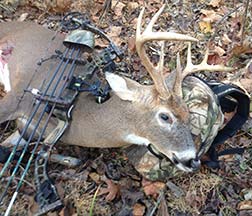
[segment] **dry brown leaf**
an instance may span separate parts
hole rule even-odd
[[[136,30],[137,22],[137,18],[135,18],[131,20],[130,25],[131,25],[133,30]]]
[[[245,88],[248,92],[252,92],[252,79],[243,78],[245,79],[240,79],[240,82],[243,88]]]
[[[112,9],[114,12],[116,16],[114,17],[120,17],[121,19],[122,15],[122,11],[123,9],[126,5],[124,3],[120,2],[117,0],[112,0]]]
[[[139,4],[136,2],[130,2],[132,1],[128,2],[127,7],[128,10],[131,11],[132,11],[139,7]]]
[[[101,188],[99,193],[98,196],[105,194],[107,194],[106,198],[105,198],[107,202],[112,201],[117,197],[121,196],[120,195],[120,187],[119,185],[114,183],[109,179],[105,179],[104,181],[106,182],[107,186],[107,188]]]
[[[99,175],[95,172],[91,172],[93,173],[89,173],[89,177],[97,184],[101,183],[100,175]]]
[[[210,64],[214,64],[212,65],[219,64],[223,63],[223,61],[218,54],[212,54],[208,56],[208,60],[207,63]]]
[[[157,197],[157,196],[161,190],[162,191],[165,187],[165,183],[157,181],[154,182],[146,180],[147,179],[143,179],[142,182],[143,189],[145,194],[148,196],[150,196]]]
[[[122,26],[113,26],[111,27],[109,32],[107,32],[107,34],[116,45],[120,46],[122,42],[122,40],[120,36],[119,36],[121,32],[122,28]]]
[[[100,48],[104,48],[108,46],[108,42],[102,38],[97,38],[95,41],[95,46]]]
[[[249,201],[248,199],[247,201],[243,201],[239,202],[237,206],[237,210],[252,210],[252,201],[251,200]]]
[[[21,14],[19,18],[18,17],[17,21],[22,22],[28,17],[29,13],[25,13]]]
[[[59,213],[58,215],[61,216],[68,216],[69,214],[67,207],[64,207]]]
[[[203,9],[200,11],[204,16],[202,19],[202,21],[206,22],[210,22],[211,23],[219,21],[222,17],[221,15],[217,13],[213,10],[207,10]]]
[[[218,158],[220,161],[231,162],[235,160],[235,154],[229,154],[227,155],[222,155],[218,157],[220,158]]]
[[[47,10],[58,13],[62,13],[66,12],[70,9],[71,5],[74,2],[71,0],[55,0],[57,1],[46,0],[45,2],[46,8]]]
[[[235,45],[232,51],[232,52],[234,55],[238,55],[242,54],[247,53],[247,54],[252,53],[252,47],[250,47],[250,44],[244,44],[242,45]]]
[[[36,215],[34,214],[38,211],[39,207],[38,204],[37,204],[32,196],[28,196],[29,201],[28,212],[28,216],[29,216]]]
[[[145,206],[139,203],[136,203],[133,207],[133,216],[143,216],[145,212]]]
[[[232,41],[228,36],[227,34],[224,34],[222,38],[222,40],[223,44],[227,45],[231,43]]]
[[[222,56],[226,53],[225,50],[218,46],[215,46],[214,48],[214,52],[218,54],[220,56]]]
[[[203,33],[211,33],[212,31],[211,23],[210,22],[200,21],[199,24],[200,31]]]
[[[215,7],[219,7],[221,2],[223,1],[221,0],[211,0],[208,5]]]
[[[134,37],[130,37],[128,40],[128,50],[131,54],[135,53],[136,49],[135,42],[136,38]]]

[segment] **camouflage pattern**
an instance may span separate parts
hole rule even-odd
[[[66,37],[63,43],[66,46],[70,46],[68,45],[76,44],[84,49],[84,52],[92,52],[94,48],[94,42],[95,44],[94,35],[92,32],[84,30],[74,30]]]
[[[212,91],[206,83],[200,79],[196,77],[192,76],[188,76],[183,82],[183,97],[188,106],[190,113],[191,132],[192,132],[199,156],[201,156],[207,152],[211,145],[219,130],[222,126],[224,121],[224,116],[218,104],[218,100]],[[150,180],[164,180],[176,176],[181,175],[185,172],[179,170],[168,160],[164,159],[160,161],[157,157],[150,153],[146,147],[142,146],[133,146],[126,150],[129,159],[133,164],[138,172],[144,177]],[[204,146],[200,145],[204,142]]]

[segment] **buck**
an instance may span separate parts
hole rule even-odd
[[[212,71],[225,71],[226,67],[219,65],[207,65],[207,54],[200,65],[193,65],[191,61],[190,43],[188,47],[187,64],[182,70],[179,54],[177,58],[177,69],[167,77],[164,76],[164,49],[165,41],[198,42],[195,38],[177,33],[153,31],[153,26],[164,9],[164,5],[153,17],[144,31],[140,30],[144,11],[142,10],[138,19],[136,37],[136,49],[142,63],[152,78],[154,85],[144,86],[130,79],[119,76],[112,73],[107,73],[106,78],[112,89],[112,97],[102,105],[96,103],[90,95],[81,92],[79,96],[72,114],[72,123],[61,138],[64,143],[81,146],[102,148],[119,147],[132,144],[141,145],[147,145],[151,144],[159,151],[175,163],[178,168],[185,171],[193,171],[199,168],[200,162],[197,156],[197,149],[194,143],[189,126],[189,112],[182,96],[182,81],[189,74],[203,70]],[[55,33],[34,23],[18,22],[0,23],[0,61],[2,81],[7,92],[0,102],[0,123],[12,119],[16,119],[23,116],[32,104],[32,96],[25,96],[16,110],[18,101],[37,67],[37,63],[45,53],[46,47],[50,44],[47,54],[49,57],[61,45],[65,35],[57,34],[55,40],[51,40]],[[160,40],[161,48],[159,62],[155,65],[149,60],[145,47],[145,43]],[[45,79],[45,72],[51,66],[47,61],[42,64],[43,69],[38,75],[32,86],[40,85],[41,81]]]

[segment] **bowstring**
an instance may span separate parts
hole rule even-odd
[[[4,166],[1,170],[0,175],[0,179],[1,179],[5,171],[13,159],[19,144],[24,134],[25,133],[22,133],[19,140],[18,139],[17,145],[15,145],[12,151],[9,156],[7,161],[4,165]],[[23,152],[20,157],[18,163],[14,169],[13,173],[12,173],[11,177],[8,182],[6,188],[7,190],[14,177],[19,165],[23,159],[24,153],[27,149],[28,146],[26,146],[23,150]],[[32,76],[29,80],[28,85],[27,83],[26,89],[28,89],[39,71],[40,65],[38,65],[32,74]],[[23,99],[26,93],[25,90],[19,99],[15,109],[14,108],[14,112],[11,114],[10,118],[12,118],[15,112],[18,110],[19,106]],[[48,52],[49,54],[49,49],[51,46],[59,31],[60,30],[57,30],[50,41],[50,42],[46,50],[45,49],[45,56]],[[11,122],[10,120],[9,120],[6,125],[0,136],[0,140],[2,140],[4,134],[9,127]],[[29,160],[28,166],[26,166],[25,171],[25,172],[22,179],[23,179],[26,173],[30,166],[31,161]],[[49,75],[45,77],[45,78],[42,82],[41,88],[46,81],[47,77],[51,77]],[[35,105],[31,104],[30,111],[31,109],[30,114],[32,113],[32,108]],[[22,183],[22,181],[19,181],[19,188],[21,187]],[[20,118],[24,119],[25,114],[23,114]],[[29,145],[29,141],[25,143],[27,144],[25,145]],[[51,71],[50,69],[47,74],[50,74],[50,70]],[[2,195],[1,202],[4,197]],[[65,56],[62,57],[63,61]],[[7,191],[2,194],[6,194]],[[54,72],[56,71],[52,71],[52,73]],[[34,149],[34,153],[35,155],[35,151]],[[66,51],[65,55],[67,53]],[[28,111],[29,107],[27,110]],[[32,119],[34,116],[31,118]]]
[[[46,121],[38,139],[36,142],[27,164],[26,165],[26,166],[19,181],[15,191],[13,195],[7,210],[6,213],[7,213],[6,216],[8,215],[8,213],[12,206],[17,196],[17,194],[19,190],[22,185],[24,178],[30,166],[37,149],[38,145],[39,145],[43,135],[46,129],[50,119],[56,106],[56,101],[47,117]],[[79,56],[80,52],[80,48],[78,48],[76,56],[72,62],[71,65],[71,67],[63,85],[60,90],[56,98],[60,98],[60,97],[64,90],[67,84],[68,80],[73,74],[76,60]],[[49,102],[46,102],[45,108],[48,106]],[[55,92],[56,90],[58,88],[55,88]],[[61,80],[60,77],[59,80]]]

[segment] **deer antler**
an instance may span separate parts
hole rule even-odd
[[[219,65],[210,65],[207,63],[209,50],[207,49],[205,53],[205,55],[201,63],[197,65],[194,65],[192,62],[191,51],[191,44],[189,41],[188,45],[187,60],[186,66],[183,71],[181,68],[180,59],[179,53],[178,52],[177,59],[177,76],[174,89],[176,95],[182,97],[182,82],[185,77],[190,74],[201,71],[213,71],[226,72],[231,71],[234,69],[231,67],[227,67],[223,65],[217,64]]]
[[[153,17],[147,26],[145,30],[141,34],[141,27],[142,19],[144,12],[144,7],[142,10],[138,18],[136,34],[136,49],[141,60],[143,64],[153,80],[155,87],[158,91],[159,95],[162,99],[167,99],[170,97],[171,93],[167,87],[165,83],[165,80],[163,74],[164,48],[163,50],[164,45],[164,41],[172,40],[179,41],[198,41],[198,40],[194,38],[189,36],[176,33],[166,32],[153,32],[153,26],[162,12],[163,12],[165,5],[163,5],[159,10]],[[156,67],[151,62],[147,56],[147,54],[144,48],[144,44],[149,41],[163,41],[161,46],[160,59]]]

